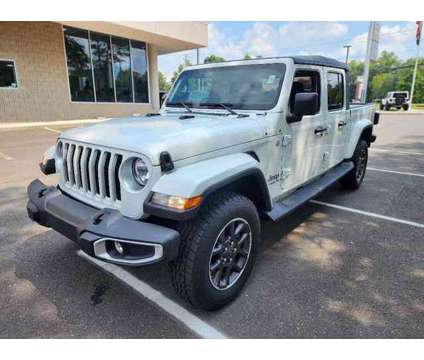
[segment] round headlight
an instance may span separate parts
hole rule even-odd
[[[140,186],[145,187],[149,179],[150,174],[149,173],[149,169],[145,161],[140,158],[136,158],[133,162],[132,167],[133,175],[136,181]]]

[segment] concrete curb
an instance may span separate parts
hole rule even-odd
[[[6,123],[0,124],[0,130],[4,130],[24,128],[29,128],[60,125],[72,125],[85,124],[96,123],[104,121],[110,118],[101,118],[99,119],[86,119],[70,120],[54,121],[38,122],[16,123]]]

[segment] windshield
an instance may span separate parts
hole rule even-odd
[[[278,100],[284,76],[285,69],[285,65],[281,63],[274,64],[263,64],[232,66],[187,70],[180,75],[167,100],[166,106],[173,107],[184,107],[184,104],[191,107],[206,108],[222,108],[222,104],[232,109],[245,110],[270,110],[275,106]]]
[[[397,93],[393,93],[393,97],[398,98],[403,97],[407,97],[407,93],[405,92],[395,92]]]

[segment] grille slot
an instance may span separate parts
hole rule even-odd
[[[63,176],[65,184],[78,191],[85,193],[90,196],[100,197],[102,199],[110,200],[114,202],[121,201],[121,192],[119,176],[119,171],[123,158],[122,154],[117,154],[110,151],[105,151],[88,146],[66,142],[63,142]]]

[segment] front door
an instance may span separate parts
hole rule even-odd
[[[296,70],[293,81],[288,105],[287,130],[282,142],[283,149],[282,154],[283,158],[280,184],[284,192],[295,189],[319,174],[326,149],[328,139],[326,119],[322,108],[323,98],[322,71],[321,67],[315,66],[301,67]],[[295,95],[301,92],[315,92],[319,94],[320,104],[317,114],[305,116],[299,121],[293,114]]]

